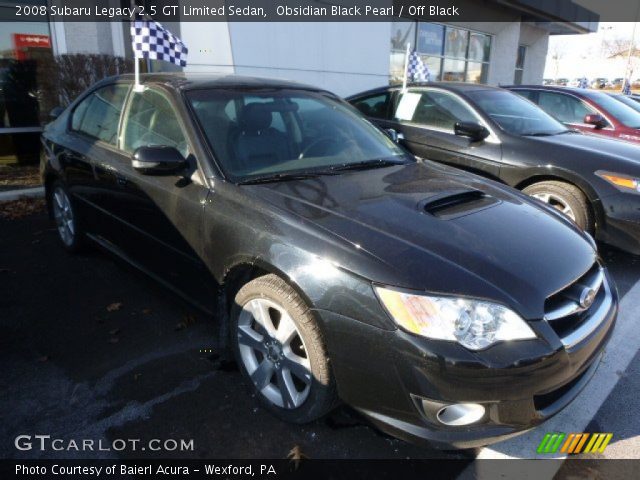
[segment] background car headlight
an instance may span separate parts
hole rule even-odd
[[[601,171],[597,171],[595,174],[613,185],[619,189],[623,191],[633,192],[636,193],[640,193],[640,179],[636,178],[626,175],[607,172]]]
[[[531,339],[537,337],[527,323],[518,315],[504,306],[488,302],[461,298],[418,295],[392,290],[376,286],[376,291],[381,301],[396,323],[407,331],[433,339],[455,341],[471,350],[480,350],[500,341]]]

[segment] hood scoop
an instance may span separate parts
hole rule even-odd
[[[480,211],[500,203],[499,200],[479,190],[473,189],[458,189],[444,191],[430,197],[419,203],[419,209],[437,218],[445,220],[449,220]]]

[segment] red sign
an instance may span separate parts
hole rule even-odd
[[[13,33],[13,42],[17,60],[23,60],[27,58],[27,49],[34,48],[51,48],[50,36],[46,35]]]

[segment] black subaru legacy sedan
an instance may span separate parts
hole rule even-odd
[[[63,245],[71,252],[93,242],[134,265],[217,317],[222,335],[256,396],[267,409],[286,421],[302,423],[321,417],[342,401],[357,409],[383,430],[404,439],[462,448],[492,443],[532,427],[566,407],[592,377],[618,314],[616,291],[598,257],[593,241],[556,211],[516,191],[480,177],[410,156],[347,103],[326,91],[292,83],[235,76],[157,75],[143,77],[143,88],[133,88],[131,76],[106,79],[88,90],[44,130],[42,169],[48,203]]]
[[[352,96],[348,100],[374,122],[386,129],[393,129],[404,138],[399,142],[416,155],[483,175],[516,188],[559,210],[597,239],[636,254],[640,254],[640,145],[580,133],[569,129],[530,101],[504,89],[481,85],[447,82],[411,85],[404,93],[401,88],[387,86]]]

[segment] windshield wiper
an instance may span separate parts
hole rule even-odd
[[[341,164],[330,167],[328,170],[334,172],[340,171],[355,170],[361,170],[373,168],[381,168],[385,167],[405,164],[407,162],[403,161],[386,159],[375,159],[373,160],[367,160],[359,162]]]
[[[333,171],[317,170],[316,171],[312,171],[284,173],[280,173],[260,176],[251,178],[238,182],[241,185],[251,184],[270,183],[274,182],[306,179],[326,175],[337,175]]]
[[[338,172],[350,170],[361,170],[373,168],[379,168],[404,164],[407,162],[387,159],[376,159],[358,162],[336,165],[323,169],[299,172],[282,173],[260,176],[247,179],[239,182],[239,185],[267,183],[283,181],[307,179],[319,176],[337,175]]]
[[[525,132],[527,133],[522,133],[522,136],[529,136],[536,137],[549,136],[553,135],[553,133],[545,132]]]
[[[568,133],[573,131],[567,129],[562,131],[556,132],[529,132],[523,133],[520,135],[525,136],[541,137],[546,136],[553,136]]]
[[[239,182],[240,185],[253,184],[268,183],[275,182],[293,180],[297,180],[311,178],[317,176],[317,173],[281,173],[270,175],[266,175],[252,178]]]

